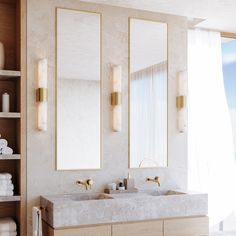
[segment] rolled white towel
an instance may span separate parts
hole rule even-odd
[[[0,146],[7,146],[8,144],[7,140],[5,139],[0,139]]]
[[[1,179],[0,180],[0,186],[3,185],[3,186],[12,184],[12,180],[10,179],[3,179],[5,180]]]
[[[14,186],[11,182],[11,184],[0,184],[0,191],[9,191],[14,190]]]
[[[11,180],[12,179],[12,175],[9,173],[0,173],[0,180]]]
[[[0,236],[17,236],[17,233],[15,232],[0,232]]]
[[[4,155],[12,155],[13,153],[13,149],[9,147],[5,147],[1,148],[1,154]]]
[[[4,218],[0,218],[0,236],[1,234],[1,233],[8,232],[6,233],[11,232],[16,232],[17,227],[15,222],[12,218],[8,217]]]
[[[0,190],[0,196],[13,196],[14,194],[15,193],[11,190],[7,190],[7,191]]]
[[[1,149],[5,147],[7,147],[7,145],[3,144],[0,143],[0,149]]]

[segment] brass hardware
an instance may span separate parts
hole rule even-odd
[[[47,211],[47,208],[45,207],[40,206],[39,209],[42,211]]]
[[[36,91],[36,101],[39,102],[46,102],[47,100],[47,96],[48,98],[47,93],[47,88],[38,88]]]
[[[146,178],[146,181],[150,182],[154,182],[158,184],[159,188],[161,184],[160,182],[160,178],[161,177],[157,176],[153,178]]]
[[[111,94],[111,105],[114,106],[122,104],[121,103],[121,92],[114,92],[112,93]]]
[[[182,96],[177,96],[176,99],[176,107],[179,109],[181,109],[185,107],[186,103],[186,96],[180,95]]]
[[[86,190],[88,190],[92,188],[93,183],[94,183],[92,179],[88,179],[84,181],[80,180],[76,181],[77,186],[78,185],[82,185],[85,186]]]

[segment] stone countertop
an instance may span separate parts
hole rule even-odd
[[[41,206],[47,208],[42,214],[43,219],[54,228],[72,227],[85,225],[110,224],[122,222],[151,220],[178,217],[190,217],[207,215],[208,211],[208,199],[207,194],[194,193],[174,190],[176,191],[155,192],[151,191],[126,194],[108,194],[92,193],[60,195],[45,196],[41,196]]]

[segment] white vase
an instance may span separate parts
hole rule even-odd
[[[0,42],[0,70],[3,70],[4,69],[5,59],[4,47],[3,43]]]

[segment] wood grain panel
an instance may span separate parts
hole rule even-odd
[[[176,219],[165,220],[164,223],[164,236],[208,236],[209,234],[209,224],[208,217],[198,217],[194,218],[190,218]]]
[[[14,202],[6,202],[4,203],[0,202],[0,217],[13,217],[15,220],[16,214],[16,203]]]
[[[111,226],[107,226],[108,225],[104,226],[100,226],[84,228],[68,229],[58,230],[54,231],[54,236],[111,236]]]
[[[48,236],[111,236],[111,225],[106,225],[90,227],[69,228],[67,229],[54,229],[44,222],[43,223],[43,235]]]
[[[112,236],[156,236],[163,236],[163,221],[151,221],[147,222],[129,223],[122,224],[112,225]]]
[[[12,70],[14,70],[16,66],[16,8],[15,4],[13,4],[3,3],[1,0],[0,5],[0,41],[4,44],[5,50],[5,69]]]
[[[20,189],[19,189],[21,197],[20,208],[19,213],[18,211],[18,216],[20,220],[20,229],[19,227],[20,236],[24,236],[27,235],[27,220],[26,214],[27,210],[26,209],[27,205],[26,200],[26,106],[27,102],[26,98],[27,90],[26,86],[27,76],[27,65],[26,54],[27,56],[26,49],[27,51],[26,42],[27,38],[26,37],[27,26],[26,22],[27,14],[27,0],[17,0],[16,8],[18,21],[17,30],[17,41],[19,41],[18,47],[19,46],[21,47],[17,49],[17,65],[16,70],[20,66],[19,70],[21,71],[21,78],[19,83],[17,87],[19,92],[18,95],[18,100],[17,106],[21,114],[21,119],[17,121],[18,136],[17,137],[17,149],[21,155],[21,159],[17,168],[20,178],[19,183]]]
[[[16,0],[0,0],[0,3],[13,4],[15,4]]]
[[[42,226],[43,236],[54,236],[54,229],[48,225],[45,221],[42,221]]]

